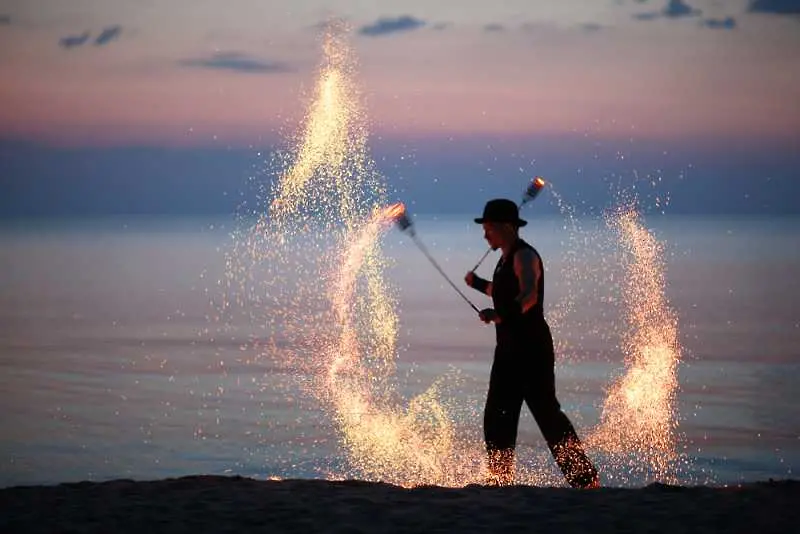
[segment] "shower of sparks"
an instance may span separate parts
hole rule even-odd
[[[475,426],[475,419],[460,421],[440,379],[412,399],[403,399],[396,389],[397,338],[399,323],[396,298],[384,275],[389,262],[380,248],[382,235],[396,223],[404,231],[412,227],[402,203],[387,206],[385,187],[368,154],[366,122],[355,77],[357,68],[342,26],[329,26],[323,42],[324,58],[307,115],[291,151],[277,157],[280,170],[268,196],[268,213],[257,213],[256,222],[238,236],[227,263],[229,299],[221,310],[246,309],[253,326],[260,359],[299,378],[300,389],[326,409],[342,445],[348,464],[329,476],[383,481],[405,486],[427,484],[458,486],[483,482],[485,456],[482,442],[465,438],[462,425]],[[658,242],[637,222],[635,210],[617,215],[615,225],[621,242],[631,251],[622,293],[631,334],[625,338],[626,374],[611,388],[598,429],[589,432],[589,450],[612,454],[634,453],[658,473],[665,472],[675,447],[673,402],[676,389],[675,368],[678,356],[675,319],[668,312],[663,295],[664,282]],[[552,471],[552,459],[542,457],[517,467],[516,483],[558,485],[564,480]],[[566,278],[578,280],[587,273],[574,254],[590,239],[586,235],[567,244]],[[575,307],[578,290],[571,287],[548,318],[557,328]],[[610,256],[605,255],[590,264],[599,279]],[[582,235],[572,211],[567,212],[573,237]],[[256,332],[269,331],[269,340],[259,339]],[[539,177],[533,185],[539,191],[545,184]],[[616,480],[628,481],[623,472]]]
[[[357,67],[354,56],[346,40],[346,29],[341,23],[329,26],[323,41],[324,61],[321,67],[313,98],[300,136],[295,143],[299,148],[290,167],[280,178],[270,208],[273,220],[280,226],[290,223],[303,211],[317,207],[335,208],[335,212],[326,215],[334,220],[349,225],[363,215],[363,200],[360,196],[364,188],[375,189],[378,184],[369,180],[367,153],[367,132],[365,117],[355,77]]]
[[[393,374],[396,355],[397,318],[379,277],[367,274],[367,296],[370,304],[366,311],[369,321],[359,324],[353,319],[359,317],[357,288],[358,278],[369,265],[380,237],[405,211],[400,203],[387,208],[374,210],[371,219],[350,235],[342,249],[339,267],[331,284],[331,300],[339,332],[338,340],[329,346],[327,352],[329,364],[324,387],[318,389],[327,403],[334,406],[342,439],[348,451],[351,464],[360,477],[405,485],[433,484],[442,485],[464,485],[480,474],[481,457],[477,449],[471,453],[465,450],[457,437],[453,418],[437,383],[411,399],[406,407],[392,396],[393,390],[388,380]],[[370,366],[367,355],[374,355]]]
[[[606,216],[606,225],[597,225],[593,217],[581,218],[556,190],[550,190],[565,221],[563,228],[569,239],[562,242],[561,274],[562,294],[549,309],[548,320],[555,330],[567,331],[569,335],[557,336],[557,356],[570,362],[559,372],[569,374],[585,360],[596,358],[598,352],[610,356],[609,363],[616,363],[615,353],[620,352],[624,360],[622,371],[607,391],[596,427],[585,423],[585,440],[590,456],[596,459],[607,484],[627,484],[658,480],[674,482],[680,470],[688,466],[686,458],[677,452],[677,416],[675,405],[678,391],[677,366],[681,355],[676,315],[670,310],[665,293],[666,282],[662,243],[643,225],[636,207],[636,195],[619,184],[612,192],[617,198],[617,207]]]
[[[356,66],[341,26],[328,28],[323,47],[325,57],[314,96],[295,153],[288,154],[270,194],[269,212],[244,233],[229,260],[229,287],[264,315],[253,314],[272,335],[261,357],[272,358],[299,376],[301,389],[327,409],[342,443],[348,466],[346,476],[411,486],[419,484],[464,485],[480,474],[481,450],[459,451],[455,427],[438,383],[407,401],[395,391],[398,328],[397,303],[383,273],[389,264],[380,249],[381,237],[404,214],[402,203],[386,207],[384,187],[367,152],[367,131],[355,79]]]
[[[625,356],[626,373],[610,386],[603,408],[600,425],[591,435],[590,442],[606,452],[621,458],[632,457],[634,465],[628,466],[658,480],[671,477],[677,457],[676,444],[676,414],[675,401],[678,389],[677,368],[681,351],[678,340],[677,318],[669,306],[666,297],[662,245],[642,224],[636,211],[632,207],[619,210],[609,217],[608,223],[616,233],[627,255],[623,283],[624,319],[629,330],[623,337],[622,349]]]

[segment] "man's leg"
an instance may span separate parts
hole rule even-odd
[[[518,423],[523,399],[522,392],[518,385],[519,381],[519,374],[508,362],[504,362],[496,356],[491,371],[489,388],[484,413],[484,435],[488,458],[488,464],[491,481],[499,485],[509,485],[513,483],[514,477],[514,451],[516,443]]]
[[[548,328],[543,337],[540,347],[545,354],[537,354],[536,363],[531,373],[533,377],[526,385],[524,393],[525,400],[543,435],[554,458],[569,484],[574,487],[584,488],[597,487],[599,483],[597,471],[585,453],[573,425],[561,408],[555,393],[554,356],[552,339]]]
[[[585,453],[572,423],[561,409],[554,392],[550,394],[545,391],[538,390],[526,395],[526,401],[541,431],[556,462],[570,485],[574,487],[595,487],[598,483],[597,471]],[[543,383],[543,389],[548,389]]]

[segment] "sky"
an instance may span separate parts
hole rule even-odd
[[[782,188],[797,192],[800,134],[800,2],[793,0],[404,0],[0,0],[0,180],[8,194],[0,202],[0,215],[129,211],[226,211],[262,159],[300,125],[321,59],[321,27],[332,18],[346,20],[358,65],[357,79],[370,122],[371,146],[379,164],[401,193],[418,199],[430,211],[452,201],[456,186],[471,198],[455,207],[471,207],[487,195],[516,194],[522,175],[537,173],[561,178],[565,187],[581,187],[585,199],[619,174],[656,175],[670,186],[676,210],[797,211]]]

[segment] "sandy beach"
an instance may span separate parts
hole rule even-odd
[[[785,533],[794,531],[799,520],[800,480],[774,481],[725,487],[681,487],[656,484],[637,489],[606,488],[592,491],[521,486],[502,488],[471,486],[463,488],[420,487],[409,489],[372,482],[308,480],[263,481],[239,477],[192,476],[154,481],[117,480],[106,482],[67,483],[54,486],[19,486],[0,490],[0,533],[87,533],[228,532],[349,533],[372,532],[418,533],[441,532],[580,532],[603,533],[634,532],[704,533],[711,532]]]

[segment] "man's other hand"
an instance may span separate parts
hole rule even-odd
[[[499,317],[496,311],[492,308],[485,308],[479,312],[479,318],[485,323],[489,323],[498,322]]]

